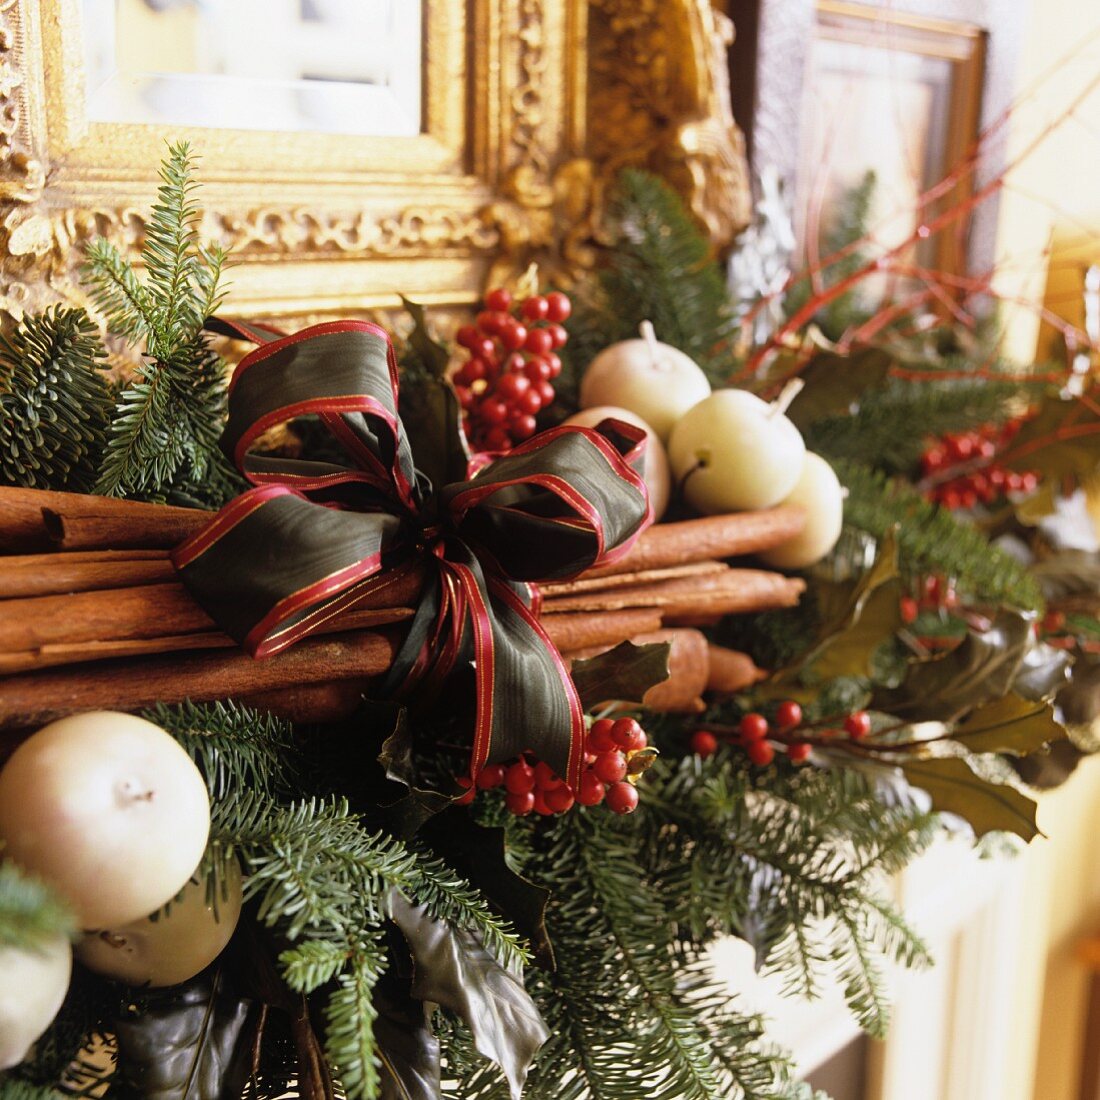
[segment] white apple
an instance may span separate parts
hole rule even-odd
[[[655,522],[661,518],[667,508],[670,490],[670,472],[667,454],[663,444],[652,428],[638,415],[621,407],[603,405],[585,409],[565,420],[563,424],[594,427],[601,421],[608,418],[620,419],[645,431],[647,439],[643,471],[643,476],[648,489]]]
[[[627,409],[642,418],[663,442],[667,441],[674,424],[687,410],[710,394],[711,388],[706,376],[694,361],[680,350],[656,340],[652,324],[647,321],[641,325],[642,338],[623,341],[610,346],[596,356],[586,370],[580,384],[580,403],[583,408],[610,405]]]
[[[177,742],[158,726],[132,715],[100,711],[65,718],[44,727],[18,747],[0,773],[0,837],[6,844],[6,854],[53,886],[71,904],[83,928],[115,927],[148,915],[174,897],[187,882],[203,855],[209,831],[209,801],[203,777]]]
[[[0,947],[0,1070],[11,1068],[25,1060],[33,1044],[50,1025],[64,1001],[71,977],[72,953],[68,939],[60,934],[42,943],[39,949]]]
[[[234,858],[228,863],[223,883],[219,883],[216,904],[208,900],[205,877],[193,875],[178,897],[151,917],[112,929],[86,933],[76,947],[77,959],[91,970],[131,985],[167,986],[186,981],[207,967],[224,950],[238,923],[242,901],[242,885],[239,865]]]
[[[843,522],[843,507],[845,492],[831,466],[819,455],[807,451],[802,472],[793,490],[781,503],[800,506],[806,513],[806,525],[800,533],[781,545],[760,553],[759,557],[768,565],[782,569],[803,569],[819,561],[831,551],[839,539]]]
[[[709,514],[769,508],[779,503],[794,489],[802,470],[805,446],[799,431],[783,412],[799,386],[793,392],[787,389],[778,401],[770,405],[744,390],[722,388],[694,406],[675,425],[668,445],[671,470],[688,503],[701,512]]]

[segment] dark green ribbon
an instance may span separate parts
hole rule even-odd
[[[531,750],[576,788],[582,767],[583,714],[567,668],[537,620],[537,582],[563,579],[622,556],[652,518],[640,471],[645,433],[620,421],[605,421],[596,429],[559,428],[540,434],[503,456],[477,456],[466,481],[436,489],[417,469],[398,411],[398,373],[392,346],[384,329],[366,322],[339,320],[274,340],[266,330],[234,328],[262,345],[240,362],[233,377],[223,446],[253,487],[221,510],[208,527],[178,547],[172,558],[187,588],[214,619],[254,657],[274,655],[368,595],[374,596],[420,562],[432,563],[415,616],[382,690],[398,697],[434,695],[446,690],[456,669],[472,665],[477,696],[471,778],[485,766]],[[316,414],[349,458],[349,466],[251,454],[256,439],[276,425],[307,414]]]

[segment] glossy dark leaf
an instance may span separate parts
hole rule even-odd
[[[416,771],[413,741],[405,709],[389,704],[378,704],[370,706],[370,711],[381,721],[392,723],[393,731],[383,744],[378,759],[389,779],[407,788],[408,793],[387,807],[386,812],[390,826],[399,836],[412,837],[430,817],[448,808],[453,799],[448,795],[425,786]]]
[[[1015,692],[1027,699],[1034,700],[1053,698],[1070,680],[1073,659],[1070,653],[1030,637],[1027,642],[1021,662],[1012,686]]]
[[[183,985],[142,995],[140,1007],[114,1025],[118,1041],[118,1073],[121,1083],[150,1100],[219,1100],[224,1096],[239,1095],[247,1075],[247,1044],[240,1040],[252,1003],[223,991],[221,970],[213,969]]]
[[[1056,701],[1074,744],[1089,753],[1100,750],[1100,655],[1082,655],[1074,665],[1071,682],[1058,693]]]
[[[1014,686],[1030,641],[1034,615],[1002,609],[988,629],[982,632],[971,630],[960,644],[944,656],[912,663],[904,682],[898,689],[876,692],[874,703],[875,708],[914,721],[951,721],[970,710],[1007,694]]]
[[[457,929],[431,916],[424,907],[413,906],[398,892],[391,896],[391,916],[404,935],[413,956],[414,974],[411,995],[416,999],[433,1002],[459,1015],[471,1030],[478,1052],[501,1068],[508,1082],[513,1100],[519,1100],[532,1059],[550,1034],[521,977],[501,966],[472,933]]]
[[[818,642],[795,666],[777,678],[783,680],[810,675],[814,681],[826,681],[841,677],[873,678],[876,670],[875,655],[882,645],[892,639],[902,624],[899,607],[901,592],[898,570],[896,538],[891,530],[881,541],[874,565],[854,586],[820,586],[820,597],[826,625]]]
[[[1066,737],[1066,730],[1056,721],[1053,705],[1049,702],[1029,700],[1016,693],[1009,694],[975,709],[956,725],[952,733],[952,739],[965,745],[969,751],[977,753],[1005,753],[1024,757]]]
[[[468,812],[456,809],[439,815],[426,824],[420,835],[426,844],[459,874],[466,878],[507,919],[530,945],[536,964],[547,970],[554,969],[554,956],[546,925],[546,907],[551,896],[550,891],[529,881],[512,868],[509,862],[506,831],[502,828],[480,826]]]
[[[790,406],[787,414],[801,430],[813,422],[827,417],[847,414],[867,390],[880,386],[885,380],[892,363],[891,357],[880,350],[869,348],[850,356],[838,356],[826,352],[815,355],[800,375],[806,385]]]
[[[625,640],[613,649],[589,659],[573,661],[571,674],[582,704],[586,710],[606,701],[618,701],[640,703],[650,688],[668,679],[670,647],[669,643],[648,643],[640,646]]]
[[[378,1100],[438,1100],[441,1091],[440,1044],[430,1025],[430,1006],[394,988],[389,988],[384,992],[376,991],[374,1002],[378,1015],[374,1023],[374,1035],[381,1066],[381,1089]]]
[[[1004,784],[990,782],[976,774],[963,757],[945,757],[934,759],[909,761],[900,766],[910,784],[927,792],[936,810],[955,814],[968,822],[979,837],[993,831],[1009,831],[1029,841],[1040,833],[1036,823],[1036,803],[1014,787]]]
[[[402,304],[413,319],[414,325],[407,340],[422,363],[436,377],[441,379],[445,376],[450,357],[448,349],[431,335],[423,306],[401,295]]]

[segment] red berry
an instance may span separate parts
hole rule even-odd
[[[945,436],[948,455],[956,461],[963,461],[973,457],[975,449],[975,442],[970,435]]]
[[[614,722],[611,732],[612,739],[617,746],[625,751],[637,751],[646,747],[647,739],[645,732],[637,721],[632,718],[623,718]]]
[[[494,394],[507,401],[517,398],[528,390],[530,382],[523,374],[506,374],[498,382]]]
[[[482,337],[469,348],[473,354],[487,361],[496,361],[496,346],[494,341],[486,337]]]
[[[461,787],[465,788],[465,792],[454,800],[457,805],[466,805],[472,802],[476,795],[476,790],[471,780],[468,776],[463,776],[456,779],[456,783]]]
[[[527,337],[527,328],[518,322],[513,320],[501,327],[500,338],[505,347],[514,351],[523,347]]]
[[[623,779],[626,774],[627,764],[625,759],[618,750],[598,755],[596,760],[592,767],[594,774],[600,779],[607,783],[613,783]]]
[[[555,349],[564,346],[568,341],[568,333],[564,326],[557,324],[550,324],[546,330],[550,335],[552,342],[552,347]]]
[[[511,438],[506,430],[502,427],[494,427],[484,437],[484,445],[487,450],[500,451],[510,450],[512,445]]]
[[[522,392],[516,401],[516,406],[524,415],[531,415],[537,413],[543,407],[544,403],[542,398],[537,388],[531,387]]]
[[[547,806],[555,813],[564,813],[573,807],[575,800],[573,793],[565,783],[560,783],[545,792],[544,796]]]
[[[627,814],[633,812],[637,807],[639,798],[636,788],[628,782],[622,781],[610,785],[606,792],[606,802],[610,810],[618,814]]]
[[[899,602],[899,610],[903,623],[910,624],[915,621],[919,613],[919,606],[916,600],[910,596],[903,596]]]
[[[512,295],[506,288],[494,288],[487,293],[484,300],[484,304],[488,310],[504,312],[510,309],[512,304]]]
[[[539,381],[534,383],[534,387],[539,394],[543,402],[544,407],[552,404],[556,396],[555,391],[548,381]]]
[[[557,322],[565,321],[571,315],[572,309],[571,301],[568,296],[560,292],[552,292],[546,295],[547,307],[547,318],[552,321]]]
[[[524,367],[524,373],[531,381],[535,383],[548,381],[551,375],[551,371],[549,363],[544,359],[540,357],[534,357],[527,361]]]
[[[748,744],[746,750],[748,757],[754,765],[762,767],[771,764],[774,759],[775,752],[771,743],[765,740],[757,740]]]
[[[1060,632],[1065,627],[1066,621],[1065,613],[1058,611],[1048,611],[1042,621],[1042,628],[1044,632],[1051,633]]]
[[[456,373],[454,377],[456,383],[468,386],[474,382],[483,379],[487,372],[485,361],[475,357],[466,362]]]
[[[540,296],[534,296],[526,299],[522,304],[521,311],[524,317],[530,320],[542,320],[546,319],[549,313],[549,304],[547,298]]]
[[[459,327],[455,338],[458,345],[465,348],[470,349],[474,348],[482,339],[482,335],[479,329],[474,325],[467,324]]]
[[[548,364],[550,368],[550,378],[554,378],[561,374],[562,366],[561,358],[552,352],[543,356],[544,359]]]
[[[591,752],[598,754],[614,751],[616,746],[611,734],[614,723],[612,719],[604,718],[595,721],[589,729],[586,741],[586,748]]]
[[[796,701],[788,700],[780,704],[776,712],[776,724],[778,729],[785,730],[796,727],[802,722],[802,709]]]
[[[485,790],[492,789],[499,786],[504,782],[505,776],[505,769],[503,765],[497,764],[494,764],[485,766],[479,773],[476,782],[478,788]]]
[[[1021,475],[1019,485],[1020,491],[1027,493],[1034,492],[1038,486],[1039,479],[1035,472],[1029,471]]]
[[[512,433],[515,438],[521,440],[526,439],[535,434],[537,427],[537,423],[534,417],[526,413],[512,421]]]
[[[505,798],[505,805],[510,812],[518,816],[524,816],[532,812],[535,806],[535,795],[531,790],[521,792],[509,792]]]
[[[857,740],[865,737],[871,732],[871,720],[866,711],[856,711],[846,717],[844,724],[844,728],[850,737]]]
[[[559,778],[550,766],[543,761],[539,761],[534,768],[534,780],[536,789],[545,791],[561,782]]]
[[[604,784],[595,773],[589,770],[582,773],[580,790],[577,799],[580,804],[586,806],[595,806],[604,799],[606,789]]]
[[[742,740],[746,742],[757,742],[761,740],[767,735],[769,728],[767,720],[760,713],[751,713],[744,716],[739,723],[738,732]]]
[[[552,352],[554,345],[553,337],[548,329],[533,329],[527,333],[524,348],[535,355],[544,356]]]
[[[698,730],[691,736],[690,745],[693,752],[702,758],[706,758],[714,754],[718,747],[718,740],[711,732],[704,730]]]
[[[793,742],[788,746],[787,753],[789,760],[794,763],[802,763],[809,757],[811,750],[811,745],[804,742]]]
[[[506,768],[504,784],[508,792],[515,794],[533,791],[535,784],[535,778],[534,769],[522,760]]]
[[[996,451],[996,448],[993,442],[987,439],[982,439],[977,445],[976,449],[978,457],[985,458],[992,458]]]
[[[501,424],[507,419],[509,412],[507,405],[502,401],[494,399],[483,402],[479,409],[479,417],[486,423],[492,425]]]
[[[485,333],[489,335],[500,335],[506,327],[516,322],[506,313],[487,310],[478,314],[476,319],[478,327]]]
[[[535,789],[534,796],[534,808],[535,812],[543,816],[550,816],[554,812],[546,801],[545,792],[541,790]]]
[[[922,457],[922,466],[924,473],[929,474],[937,471],[943,467],[946,461],[947,456],[943,448],[937,446],[926,451]]]

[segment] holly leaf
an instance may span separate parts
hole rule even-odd
[[[536,964],[549,971],[554,970],[554,956],[546,925],[546,908],[551,895],[550,891],[531,882],[516,871],[509,862],[506,829],[479,825],[469,813],[454,809],[439,815],[427,822],[421,834],[425,844],[459,874],[468,880],[515,928],[529,942]]]
[[[587,710],[600,703],[611,700],[640,703],[649,689],[668,679],[670,650],[669,643],[650,643],[639,646],[625,640],[613,649],[588,659],[575,660],[572,665],[571,675],[583,707]]]
[[[821,639],[790,671],[802,677],[811,676],[815,682],[845,677],[876,678],[875,655],[883,644],[893,638],[902,624],[900,613],[901,584],[899,580],[896,535],[891,529],[882,539],[875,562],[854,587],[820,586],[819,597],[827,625],[823,630]]]
[[[501,1068],[509,1084],[512,1100],[519,1100],[532,1059],[549,1036],[549,1030],[523,985],[522,976],[502,967],[471,931],[461,930],[432,916],[424,906],[414,906],[398,892],[392,893],[390,905],[391,916],[404,935],[413,957],[414,975],[410,996],[419,1000],[433,1002],[459,1015],[471,1030],[478,1052]]]
[[[450,359],[450,354],[446,346],[434,338],[431,334],[423,306],[401,295],[401,302],[413,321],[413,327],[408,337],[408,342],[423,366],[438,379],[444,379]]]
[[[971,629],[961,643],[943,656],[912,662],[902,685],[898,689],[876,691],[874,708],[915,721],[951,721],[970,710],[1007,694],[1014,686],[1031,638],[1034,614],[1002,609],[987,630],[981,632]]]
[[[374,1037],[381,1065],[379,1100],[438,1100],[441,1089],[440,1044],[430,1025],[430,1006],[391,986],[387,991],[375,990],[374,1004],[378,1014],[374,1022]]]
[[[118,1043],[118,1079],[148,1100],[219,1100],[222,1096],[240,1095],[248,1075],[248,1045],[240,1041],[252,1003],[225,992],[220,968],[206,971],[185,985],[143,993],[140,1001],[114,1028]]]
[[[933,759],[908,761],[900,766],[910,784],[927,792],[936,810],[955,814],[968,822],[978,837],[997,831],[1012,832],[1028,841],[1040,834],[1036,821],[1037,804],[1013,786],[986,781],[973,771],[964,757],[943,757]]]
[[[448,794],[422,785],[415,766],[413,741],[405,708],[386,704],[375,704],[369,709],[381,719],[392,721],[393,731],[383,743],[378,758],[387,778],[407,788],[408,794],[385,807],[390,828],[398,835],[405,838],[413,836],[428,819],[448,808],[453,800]]]
[[[975,709],[956,725],[951,735],[952,739],[965,745],[968,750],[975,753],[1005,753],[1017,756],[1026,756],[1066,737],[1066,731],[1055,718],[1053,705],[1049,702],[1028,700],[1015,692]]]

